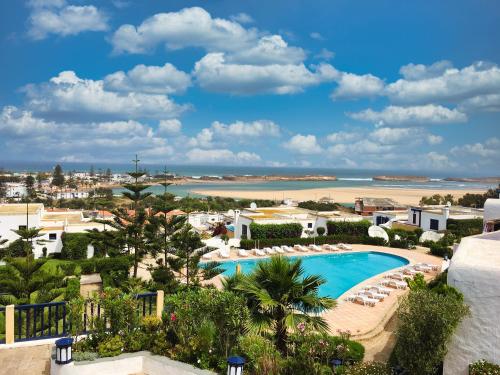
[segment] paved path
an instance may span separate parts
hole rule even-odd
[[[50,375],[50,365],[51,345],[45,345],[33,346],[4,349],[0,349],[0,374],[3,375]]]

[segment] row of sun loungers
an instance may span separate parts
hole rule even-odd
[[[406,279],[412,278],[416,275],[438,270],[439,266],[433,264],[423,263],[419,263],[414,265],[403,268],[400,271],[387,274],[380,282],[378,285],[368,285],[356,293],[347,296],[346,300],[364,305],[374,307],[377,302],[381,302],[395,289],[406,289],[408,286]]]
[[[352,250],[352,246],[344,244],[334,245],[326,244],[321,246],[317,245],[307,245],[309,246],[301,245],[295,245],[293,248],[289,246],[280,246],[266,247],[262,249],[254,249],[250,252],[258,256],[262,256],[269,255],[290,253],[297,252],[307,252],[311,251],[316,252],[329,251]],[[242,254],[240,249],[239,256],[248,256],[246,252]]]

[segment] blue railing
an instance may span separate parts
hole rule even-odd
[[[67,311],[65,302],[50,302],[48,303],[17,305],[14,308],[14,331],[16,341],[24,341],[42,339],[65,336],[67,333]]]
[[[62,337],[68,335],[70,330],[69,324],[68,313],[66,302],[54,302],[34,304],[18,305],[14,306],[14,333],[16,342]],[[149,292],[135,295],[139,302],[137,312],[141,317],[156,314],[156,292]],[[83,334],[87,333],[91,331],[90,322],[91,318],[100,318],[102,314],[101,306],[91,301],[87,301],[84,306],[83,319]],[[0,344],[5,342],[5,335],[0,330]],[[0,305],[0,312],[5,318],[5,307]],[[103,322],[106,326],[108,322]]]

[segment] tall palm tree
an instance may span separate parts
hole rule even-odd
[[[323,318],[317,315],[325,310],[332,308],[336,305],[336,301],[328,297],[322,297],[318,296],[319,287],[325,283],[325,279],[318,275],[304,275],[304,270],[301,259],[293,260],[280,256],[274,256],[269,260],[258,263],[252,273],[242,278],[233,289],[242,293],[247,299],[247,303],[253,316],[253,320],[259,330],[271,329],[273,331],[277,348],[285,354],[289,330],[295,328],[299,322],[307,322],[315,329],[323,332],[328,330],[328,324]]]

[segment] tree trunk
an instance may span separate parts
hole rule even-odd
[[[276,331],[275,333],[276,345],[278,349],[282,354],[286,354],[287,350],[286,344],[287,342],[287,328],[286,328],[284,312],[280,311],[277,318],[276,323]]]

